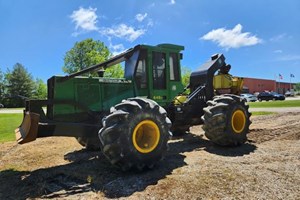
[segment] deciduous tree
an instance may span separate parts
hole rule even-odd
[[[74,46],[67,52],[64,58],[64,62],[63,71],[68,74],[72,73],[77,72],[83,69],[102,62],[108,59],[111,55],[110,51],[109,50],[104,44],[104,43],[100,41],[96,41],[92,39],[87,39],[80,42],[76,42]]]
[[[47,97],[47,87],[45,83],[44,83],[42,79],[37,78],[35,82],[35,86],[33,91],[33,95],[32,98],[37,99],[46,99]]]
[[[186,86],[188,85],[190,80],[191,70],[187,67],[182,67],[181,69],[181,73],[182,83],[185,87]]]

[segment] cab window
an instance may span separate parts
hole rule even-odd
[[[153,88],[156,89],[166,89],[166,57],[165,53],[157,52],[153,52],[152,58],[153,68]]]
[[[138,89],[143,89],[147,88],[147,79],[146,62],[146,53],[145,51],[141,51],[140,54],[137,64],[135,75],[135,81]]]
[[[173,81],[178,81],[180,80],[179,73],[179,67],[178,58],[178,54],[174,53],[170,53],[169,59],[170,71],[170,80]]]

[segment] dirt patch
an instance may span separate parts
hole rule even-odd
[[[13,142],[0,144],[0,199],[32,199],[49,198],[54,199],[58,198],[69,199],[108,199],[112,198],[145,199],[300,199],[300,113],[283,113],[276,115],[252,117],[251,133],[249,135],[249,142],[237,148],[224,148],[213,145],[206,139],[200,126],[191,127],[191,133],[181,138],[173,138],[169,143],[169,150],[164,160],[151,170],[142,172],[132,171],[124,173],[111,166],[99,152],[89,152],[82,149],[75,139],[69,138],[46,138],[24,145],[18,145]]]
[[[299,121],[299,113],[295,113],[291,112],[292,113],[283,113],[273,116],[275,117],[269,116],[263,116],[257,117],[253,119],[253,123],[251,127],[251,132],[248,137],[248,139],[256,143],[260,143],[265,142],[271,140],[299,140],[300,136],[299,131],[300,133],[299,126],[300,122]]]

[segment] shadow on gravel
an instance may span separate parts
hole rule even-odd
[[[249,142],[236,147],[224,147],[214,144],[211,142],[202,138],[201,136],[197,136],[192,134],[188,134],[183,137],[185,143],[187,143],[190,145],[183,145],[179,142],[173,145],[178,147],[178,151],[182,150],[182,154],[184,152],[189,152],[189,148],[191,148],[194,150],[200,149],[208,152],[214,154],[224,156],[233,157],[246,155],[251,153],[255,151],[256,150],[256,146],[250,143],[252,143],[250,140]]]
[[[92,192],[107,198],[112,198],[127,197],[136,192],[145,190],[149,185],[156,185],[158,181],[171,174],[174,169],[187,165],[184,161],[185,156],[180,153],[203,150],[220,155],[231,156],[238,156],[251,153],[256,148],[248,143],[237,148],[222,148],[214,145],[198,136],[192,134],[188,134],[180,138],[171,140],[169,144],[169,150],[164,160],[152,169],[141,172],[137,171],[122,172],[118,169],[114,167],[98,152],[90,152],[85,150],[75,151],[65,155],[65,159],[71,161],[71,163],[64,165],[30,171],[24,171],[6,170],[0,172],[0,199],[16,199],[39,198],[65,198],[74,195],[80,195],[75,197],[81,199],[80,194]]]
[[[242,145],[237,147],[223,147],[215,145],[212,145],[205,148],[204,150],[210,153],[211,153],[223,156],[233,157],[246,155],[252,153],[250,152],[254,152],[256,150],[256,146],[252,144],[248,143],[246,143]]]

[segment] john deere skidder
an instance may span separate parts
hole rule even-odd
[[[246,135],[249,131],[250,122],[248,108],[244,100],[237,96],[242,88],[242,79],[232,76],[228,73],[230,66],[226,65],[224,56],[220,54],[213,55],[200,69],[191,74],[189,87],[184,88],[181,82],[180,60],[183,58],[181,52],[185,47],[171,44],[161,44],[156,46],[138,45],[131,49],[104,62],[66,76],[53,76],[48,81],[48,100],[27,100],[24,112],[24,118],[22,124],[16,130],[16,136],[18,143],[23,144],[34,140],[39,137],[58,136],[69,136],[77,138],[79,143],[89,149],[101,149],[106,158],[113,164],[118,166],[125,170],[135,167],[139,169],[146,167],[150,168],[163,157],[167,149],[167,144],[172,132],[177,135],[185,133],[191,126],[202,124],[206,137],[216,144],[227,146],[239,145],[246,141]],[[125,63],[124,67],[125,71],[124,78],[120,79],[107,78],[103,77],[103,70],[120,62]],[[98,71],[99,77],[79,76]]]

